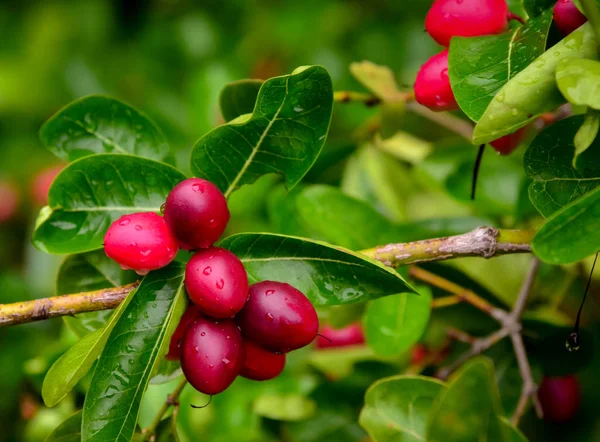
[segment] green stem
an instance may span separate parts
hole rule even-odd
[[[594,31],[599,53],[600,51],[600,10],[597,5],[595,0],[581,0],[581,4],[585,14],[592,27]]]
[[[155,432],[157,427],[170,407],[177,405],[179,396],[187,384],[187,380],[184,376],[173,392],[169,395],[168,395],[167,399],[163,404],[154,418],[151,424],[147,428],[142,431],[142,437],[140,442],[144,442],[148,440]]]

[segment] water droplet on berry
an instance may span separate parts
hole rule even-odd
[[[203,273],[203,274],[208,276],[209,275],[212,273],[212,268],[209,266],[208,266],[204,268]]]
[[[273,321],[274,319],[274,315],[273,317],[272,313],[268,313],[267,312],[266,317],[269,321]]]
[[[119,225],[121,226],[125,226],[129,224],[130,223],[130,219],[126,218],[119,221]]]
[[[192,185],[192,190],[195,192],[200,193],[204,193],[204,188],[205,187],[198,183],[196,183]]]
[[[140,254],[144,257],[146,257],[150,255],[152,251],[149,249],[147,250],[140,250]]]
[[[441,75],[442,80],[448,80],[449,77],[448,73],[448,69],[446,68],[442,70],[440,75]]]
[[[230,360],[226,358],[223,358],[222,361],[222,363],[226,365],[230,364]]]
[[[214,219],[210,219],[209,224],[210,227],[212,227],[216,224],[216,220]]]
[[[214,368],[214,365],[213,364],[209,364],[209,368],[212,369]]]
[[[228,340],[232,339],[231,338],[230,335],[227,335],[226,338]]]
[[[266,296],[269,296],[275,293],[275,291],[271,289],[272,290],[266,290],[265,293]]]
[[[143,228],[141,225],[137,225],[134,227],[136,231],[140,231],[144,229]]]
[[[216,288],[220,290],[223,289],[225,284],[223,279],[219,279],[216,283]]]
[[[205,332],[201,332],[201,336],[205,336],[207,334]]]

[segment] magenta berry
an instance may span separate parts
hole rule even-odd
[[[240,375],[251,380],[262,381],[273,379],[279,375],[284,369],[286,358],[285,354],[272,352],[249,340],[244,340],[244,363],[240,371]]]
[[[215,185],[208,181],[198,178],[190,178],[176,185],[167,198],[164,208],[164,217],[169,227],[178,241],[180,248],[187,250],[193,250],[212,246],[222,234],[229,220],[230,216],[225,197]]]
[[[508,155],[514,151],[519,145],[522,140],[525,133],[525,128],[522,128],[511,134],[502,137],[489,143],[499,154],[504,155]]]
[[[180,349],[182,338],[188,327],[197,319],[201,316],[201,314],[197,307],[193,304],[189,304],[182,316],[177,327],[172,336],[170,341],[169,350],[165,358],[172,361],[179,361],[181,354]]]
[[[122,268],[135,270],[138,274],[143,275],[152,270],[161,268],[169,264],[176,256],[178,249],[176,241],[172,235],[163,218],[155,213],[135,213],[130,215],[126,215],[113,222],[104,236],[104,248],[106,255],[120,264]]]
[[[275,352],[286,352],[306,346],[314,339],[318,330],[318,317],[312,304],[305,295],[290,285],[285,283],[270,281],[264,281],[250,286],[249,297],[245,306],[237,317],[243,333],[250,339],[262,346]]]
[[[416,101],[422,105],[427,107],[435,111],[445,111],[458,109],[458,105],[452,91],[448,74],[448,49],[431,57],[421,68],[417,76],[414,88]]]
[[[471,37],[501,33],[507,29],[509,12],[506,0],[436,0],[428,12],[425,23],[426,30],[435,41],[441,45],[448,47],[453,36]]]
[[[233,318],[244,306],[248,297],[248,278],[242,262],[232,253],[224,249],[214,247],[196,252],[187,264],[185,274],[185,285],[191,301],[195,303],[203,313],[214,318]]]
[[[562,377],[545,377],[542,382],[538,391],[538,395],[544,414],[544,418],[549,421],[560,423],[565,422],[571,419],[576,415],[580,405],[580,393],[579,382],[575,376],[566,376]]]
[[[319,333],[323,336],[317,338],[316,343],[317,348],[329,348],[344,347],[365,344],[365,338],[361,325],[359,323],[355,323],[340,329],[335,329],[329,326],[324,326]]]
[[[244,358],[243,341],[239,330],[234,320],[224,320],[218,321],[200,317],[190,326],[184,334],[181,344],[181,367],[186,378],[193,387],[204,394],[217,394],[228,388],[238,375],[242,366]]]
[[[572,0],[558,0],[554,7],[553,12],[554,22],[560,33],[564,36],[568,35],[574,31],[586,22],[587,18],[581,13]]]

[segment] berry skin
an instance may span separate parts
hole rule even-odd
[[[214,318],[233,318],[244,306],[248,297],[248,277],[242,262],[232,253],[224,249],[214,247],[196,252],[187,264],[185,272],[185,285],[190,298],[204,314]]]
[[[239,375],[252,380],[263,381],[273,379],[279,375],[284,369],[286,358],[285,354],[281,353],[275,353],[268,350],[249,340],[244,340],[244,351],[245,355],[244,362]]]
[[[164,208],[164,218],[179,243],[180,248],[187,250],[192,250],[209,247],[219,239],[225,229],[230,217],[226,199],[219,189],[211,182],[198,178],[190,178],[176,185],[167,198]]]
[[[185,331],[181,344],[181,367],[186,378],[196,390],[209,395],[217,394],[228,388],[238,375],[244,360],[243,342],[239,329],[233,320],[226,320],[218,321],[200,317]]]
[[[123,216],[111,224],[104,237],[104,248],[106,255],[116,261],[125,270],[132,269],[142,276],[150,271],[161,268],[169,264],[175,257],[177,253],[177,244],[170,232],[163,218],[157,214],[149,212],[150,213],[136,213]]]
[[[13,184],[9,182],[0,182],[0,223],[8,221],[14,217],[17,212],[19,208],[19,200],[20,200],[18,188]]]
[[[33,182],[31,191],[33,200],[37,205],[42,206],[46,205],[48,200],[48,192],[51,185],[57,175],[61,172],[64,167],[62,166],[55,166],[50,168],[49,168],[42,171],[36,176]]]
[[[544,414],[544,419],[552,422],[561,423],[568,421],[576,415],[580,405],[580,393],[579,382],[575,376],[565,376],[563,377],[545,377],[542,382],[538,391],[538,395]]]
[[[182,338],[188,327],[197,319],[201,317],[201,313],[194,304],[189,304],[182,316],[177,327],[172,336],[170,341],[169,350],[165,358],[171,361],[179,361],[181,356],[180,346]]]
[[[579,10],[575,5],[572,0],[560,0],[554,5],[553,12],[554,22],[561,35],[566,36],[573,32],[587,21],[587,19]]]
[[[433,56],[423,65],[418,73],[414,87],[416,101],[420,104],[434,111],[446,111],[459,109],[453,91],[452,91],[448,74],[448,49],[442,52]]]
[[[418,344],[413,347],[411,354],[411,359],[410,364],[413,365],[418,365],[422,363],[429,354],[429,352],[427,348],[422,344]]]
[[[361,325],[359,323],[355,323],[340,329],[335,329],[329,326],[324,326],[320,332],[322,338],[318,337],[316,341],[316,347],[320,349],[329,348],[344,347],[365,344],[365,338]]]
[[[518,147],[524,136],[526,128],[522,128],[511,134],[502,137],[489,143],[499,154],[504,155],[508,155],[514,151]]]
[[[305,346],[314,340],[319,326],[316,312],[312,304],[305,295],[290,285],[285,283],[270,281],[264,281],[250,286],[248,302],[237,317],[243,333],[258,344],[272,351],[285,353]]]
[[[426,30],[438,44],[448,47],[452,37],[457,36],[469,37],[503,33],[507,29],[509,12],[506,0],[436,0],[430,9],[426,17],[425,26]]]

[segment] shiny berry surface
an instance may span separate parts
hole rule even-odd
[[[215,247],[202,250],[194,254],[186,266],[185,275],[185,286],[191,301],[196,304],[203,313],[214,318],[232,318],[243,308],[248,297],[248,278],[242,262],[232,253],[224,249]]]
[[[263,281],[250,286],[248,302],[236,318],[245,336],[262,346],[275,352],[286,352],[306,346],[313,341],[318,330],[318,317],[312,304],[304,294],[289,284],[271,281]]]
[[[504,155],[508,155],[514,151],[520,144],[524,137],[526,128],[522,128],[511,134],[502,137],[489,143],[499,154]]]
[[[198,178],[192,178],[184,181],[175,186],[168,196],[164,208],[164,217],[169,227],[178,241],[180,248],[187,250],[193,250],[210,247],[219,239],[225,229],[230,217],[226,199],[219,189],[211,182]]]
[[[178,250],[176,242],[162,217],[154,213],[136,213],[126,215],[113,222],[104,236],[104,248],[106,255],[116,261],[125,269],[132,269],[141,275],[168,265],[175,257]]]
[[[201,314],[197,307],[193,304],[189,304],[182,316],[176,329],[172,335],[167,355],[165,356],[167,360],[176,361],[180,360],[180,348],[182,337],[189,326],[197,319],[201,316]]]
[[[459,109],[452,90],[448,74],[448,50],[444,51],[431,57],[421,68],[417,75],[414,87],[415,98],[418,103],[429,108],[434,111],[445,111]]]
[[[576,415],[579,409],[580,403],[580,389],[578,379],[574,376],[566,376],[562,377],[545,377],[542,382],[538,391],[538,395],[544,414],[545,419],[552,422],[561,423],[568,421]]]
[[[183,373],[190,384],[197,390],[205,394],[217,394],[228,388],[238,375],[244,360],[244,354],[242,338],[238,328],[233,320],[215,320],[204,318],[198,318],[193,324],[189,326],[184,334],[181,344],[181,365]]]
[[[321,336],[317,336],[316,341],[316,347],[321,349],[328,348],[344,347],[365,344],[365,338],[361,325],[359,323],[355,323],[340,329],[336,329],[330,326],[324,326],[319,332]]]
[[[249,340],[244,340],[244,362],[239,375],[252,380],[261,381],[273,379],[279,375],[284,369],[286,358],[285,354],[272,352]]]
[[[587,22],[587,18],[581,13],[572,0],[559,0],[555,5],[553,9],[553,16],[555,24],[560,33],[564,36],[568,35]]]

